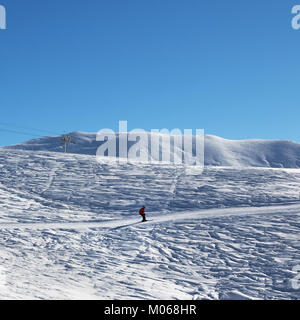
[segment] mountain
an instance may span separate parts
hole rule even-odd
[[[212,135],[205,135],[205,142],[204,153],[206,166],[257,167],[286,168],[300,168],[300,144],[291,141],[281,140],[228,140]],[[20,144],[4,147],[10,149],[15,149],[39,151],[64,152],[62,140],[60,139],[64,136],[57,136],[30,140]],[[92,155],[96,155],[97,148],[102,144],[96,140],[96,133],[72,132],[71,135],[76,144],[69,146],[69,153]],[[147,133],[149,139],[155,134]],[[129,143],[127,148],[129,148],[135,143]],[[117,145],[120,137],[117,133]]]

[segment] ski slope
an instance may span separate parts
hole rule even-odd
[[[295,287],[296,269],[300,264],[300,170],[250,167],[206,167],[202,174],[194,167],[168,165],[126,164],[119,165],[114,160],[105,159],[99,164],[94,156],[82,154],[65,154],[53,152],[0,149],[0,299],[222,299],[300,299],[300,290]],[[146,205],[147,216],[151,221],[141,224],[137,211],[142,204]]]

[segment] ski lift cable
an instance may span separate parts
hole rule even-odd
[[[34,128],[21,125],[17,124],[8,123],[4,122],[0,122],[0,125],[3,126],[7,127],[13,127],[27,130],[40,132],[43,133],[47,133],[53,135],[57,135],[59,134],[55,133],[52,131],[41,129]],[[11,129],[10,128],[7,130],[11,130]],[[14,131],[14,128],[13,130],[11,131]]]
[[[6,129],[4,128],[0,128],[1,133],[2,132],[6,132],[13,133],[21,135],[28,135],[26,136],[34,137],[43,138],[43,136],[32,133],[19,131],[15,130]]]

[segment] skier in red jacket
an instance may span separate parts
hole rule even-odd
[[[148,221],[146,220],[145,207],[146,206],[143,206],[139,211],[139,213],[142,217],[143,218],[142,222]]]

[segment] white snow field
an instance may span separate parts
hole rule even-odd
[[[244,158],[238,167],[206,166],[202,174],[195,167],[155,164],[119,164],[113,160],[104,159],[99,163],[94,155],[24,150],[20,148],[0,148],[0,299],[300,299],[300,169],[274,168],[269,166],[297,167],[299,162],[298,153],[299,145],[282,141],[289,146],[287,152],[281,149],[279,156],[273,153],[269,156],[264,148],[264,167],[246,167],[244,163],[257,166],[259,152],[252,152],[253,157],[246,159],[242,149],[237,150]],[[208,153],[215,165],[229,161],[228,155],[234,151],[225,144],[223,155]],[[141,205],[146,205],[148,222],[142,224],[138,211]],[[249,144],[245,141],[245,150],[250,150]],[[214,137],[214,142],[223,140]],[[239,157],[232,156],[233,162]]]

